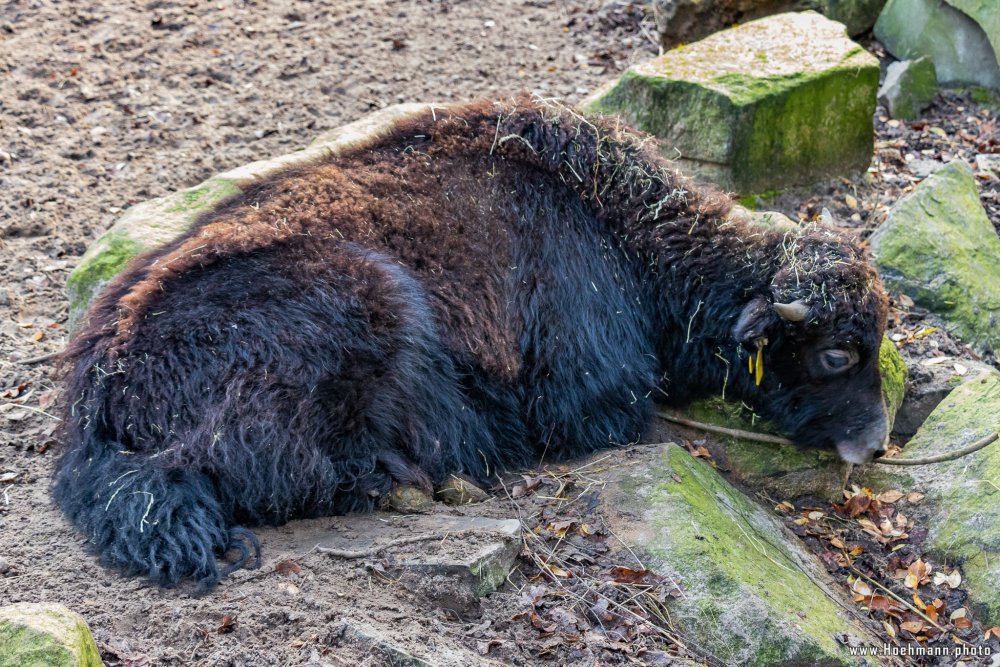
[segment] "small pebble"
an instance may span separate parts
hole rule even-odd
[[[0,574],[5,574],[10,571],[11,567],[9,562],[5,557],[0,556]]]

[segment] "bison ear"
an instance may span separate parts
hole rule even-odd
[[[755,349],[757,340],[763,338],[769,338],[773,339],[779,324],[779,317],[775,311],[771,302],[763,297],[757,297],[746,304],[741,313],[733,330],[733,334],[736,341],[748,349]]]

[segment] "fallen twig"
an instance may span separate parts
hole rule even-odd
[[[709,432],[722,434],[758,442],[787,445],[794,445],[794,442],[786,438],[779,436],[723,427],[693,420],[661,410],[656,414],[663,419],[686,426]],[[879,464],[905,466],[927,465],[957,459],[982,449],[998,439],[998,433],[993,433],[966,447],[950,452],[933,456],[917,458],[881,458],[871,461]]]
[[[62,350],[54,352],[19,360],[15,363],[22,365],[32,365],[51,360],[58,357],[63,354]]]
[[[482,534],[490,531],[471,529],[436,533],[400,538],[362,550],[346,550],[320,546],[317,544],[312,551],[346,559],[353,559],[369,557],[391,548],[432,540],[442,541],[450,537],[456,537],[471,533]]]
[[[998,433],[993,433],[985,437],[966,447],[950,452],[933,456],[918,458],[906,458],[898,459],[894,458],[882,459],[877,459],[873,462],[889,465],[893,465],[910,466],[932,464],[956,459],[967,455],[984,448],[998,439]]]
[[[754,441],[785,445],[795,445],[792,441],[786,438],[779,436],[723,427],[693,420],[668,412],[660,410],[656,414],[665,420],[706,431]]]

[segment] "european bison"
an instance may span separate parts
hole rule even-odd
[[[862,462],[881,450],[889,427],[881,397],[878,352],[886,321],[887,297],[859,247],[816,225],[795,233],[767,231],[727,218],[731,203],[721,195],[696,188],[658,157],[652,141],[612,119],[590,118],[524,98],[435,109],[397,124],[390,135],[335,157],[267,179],[208,212],[182,237],[133,261],[101,294],[66,355],[72,365],[66,388],[65,450],[55,474],[54,495],[66,514],[89,538],[106,562],[168,585],[193,576],[206,588],[259,553],[257,539],[241,525],[279,524],[292,518],[366,510],[396,482],[431,487],[455,472],[485,483],[495,472],[636,441],[650,417],[654,398],[677,404],[723,391],[776,422],[803,446],[836,448],[847,461]],[[216,560],[229,549],[240,550],[239,561],[222,570]]]

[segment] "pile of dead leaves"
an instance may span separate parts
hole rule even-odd
[[[596,511],[603,484],[588,477],[585,469],[570,473],[547,473],[523,477],[508,488],[508,495],[522,511],[522,521],[527,530],[521,557],[526,584],[522,592],[525,611],[516,615],[513,619],[530,624],[542,639],[541,657],[571,656],[577,646],[608,651],[633,664],[673,664],[671,656],[684,655],[696,658],[696,653],[670,630],[665,608],[667,600],[680,594],[679,590],[663,577],[647,569],[632,555],[628,564],[619,563],[620,555],[607,546],[611,536]]]
[[[797,507],[784,501],[774,508],[787,516],[790,528],[817,552],[828,570],[842,581],[861,610],[879,623],[887,642],[903,646],[913,643],[922,645],[945,642],[961,645],[980,645],[1000,638],[1000,627],[984,628],[976,622],[970,609],[966,606],[967,592],[961,588],[963,579],[960,569],[937,564],[920,551],[920,545],[926,536],[926,530],[907,515],[907,508],[918,505],[924,497],[922,493],[892,490],[876,495],[869,489],[855,486],[844,492],[845,502],[822,507]]]

